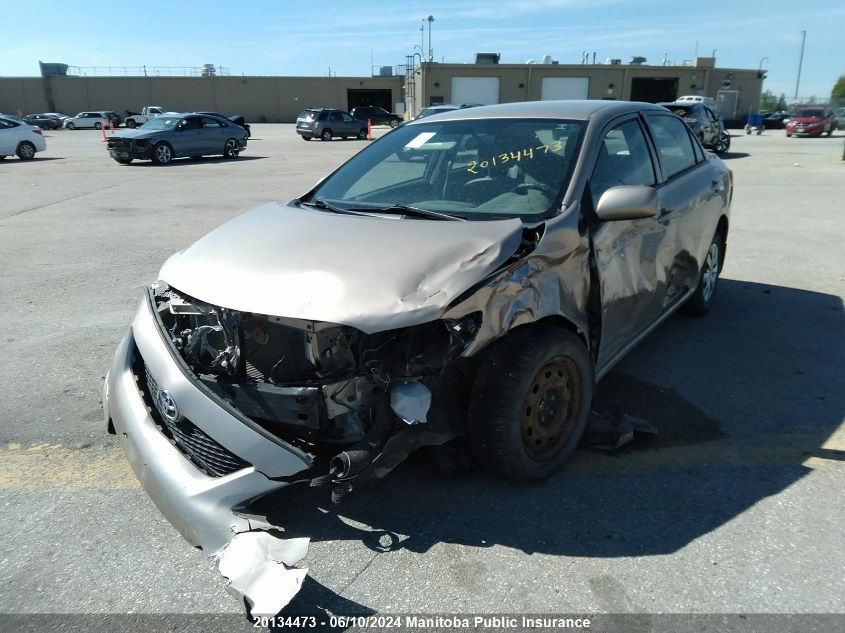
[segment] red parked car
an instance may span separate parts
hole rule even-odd
[[[822,107],[812,107],[798,106],[790,117],[786,125],[786,136],[799,135],[820,136],[825,132],[829,137],[837,127],[837,123],[832,111],[828,108]]]

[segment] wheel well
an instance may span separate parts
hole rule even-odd
[[[717,230],[722,237],[722,244],[720,250],[720,256],[719,271],[721,272],[725,257],[729,225],[727,216],[722,215],[719,220],[717,227]]]
[[[588,334],[567,318],[561,315],[549,315],[531,323],[524,324],[511,329],[507,334],[509,334],[521,328],[539,325],[551,325],[565,329],[576,335],[584,344],[589,353],[590,347],[587,335]]]

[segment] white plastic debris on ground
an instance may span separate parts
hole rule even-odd
[[[261,530],[237,533],[217,557],[217,567],[221,574],[230,580],[228,590],[240,600],[245,602],[250,614],[254,616],[273,616],[280,612],[298,592],[309,569],[292,568],[307,555],[309,538],[281,539]]]

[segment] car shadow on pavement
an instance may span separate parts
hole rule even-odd
[[[0,160],[0,167],[15,164],[26,164],[32,162],[40,162],[60,160],[66,160],[66,157],[57,157],[51,156],[47,157],[36,154],[36,156],[29,160],[19,160],[16,156],[12,155],[3,160]]]
[[[327,491],[295,485],[267,499],[263,511],[290,536],[310,536],[312,542],[358,540],[376,553],[404,550],[423,554],[440,542],[479,548],[502,546],[527,552],[572,557],[620,557],[665,555],[676,551],[806,477],[823,460],[843,460],[845,453],[836,446],[824,446],[845,417],[845,381],[843,377],[845,318],[842,299],[834,295],[722,278],[713,310],[703,320],[677,316],[665,323],[598,386],[596,406],[618,405],[658,426],[659,436],[645,441],[640,439],[612,454],[580,449],[568,467],[549,480],[534,484],[508,483],[477,468],[445,480],[422,451],[375,486],[361,491],[339,506],[331,504]],[[344,613],[369,613],[370,609],[341,597],[345,587],[327,587],[310,580],[283,613],[299,613],[338,608]],[[648,375],[653,382],[635,378],[631,374]],[[682,395],[668,384],[680,385]]]
[[[129,164],[120,166],[131,168],[136,167],[159,168],[165,168],[191,166],[195,166],[199,164],[235,164],[239,162],[258,160],[268,158],[265,156],[259,156],[251,155],[249,156],[240,156],[236,159],[232,159],[210,156],[198,158],[184,157],[176,158],[171,162],[165,165],[161,166],[149,160],[143,160],[134,161]]]
[[[749,157],[750,155],[749,153],[741,152],[733,152],[729,151],[718,155],[720,159],[726,160]]]

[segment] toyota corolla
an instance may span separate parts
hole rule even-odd
[[[733,177],[720,158],[705,150],[680,117],[656,105],[607,101],[523,102],[459,110],[411,122],[374,142],[311,189],[288,202],[271,202],[231,221],[169,259],[145,294],[107,375],[104,403],[107,426],[118,435],[136,474],[158,507],[191,543],[205,549],[254,612],[279,610],[297,589],[305,571],[289,568],[306,553],[301,539],[274,539],[250,506],[254,499],[298,482],[324,488],[337,501],[360,491],[368,481],[385,476],[414,449],[466,435],[480,465],[515,480],[537,480],[551,475],[571,456],[585,427],[596,381],[660,323],[680,308],[701,316],[713,305],[728,236]],[[317,446],[336,446],[335,457],[322,466],[313,456]],[[267,584],[268,569],[287,578]]]

